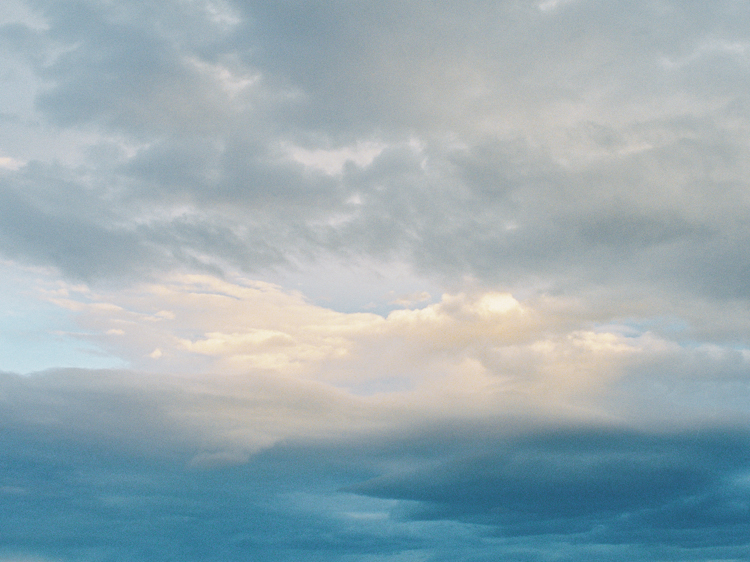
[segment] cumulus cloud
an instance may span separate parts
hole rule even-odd
[[[586,327],[574,305],[548,297],[520,302],[509,294],[492,291],[443,295],[441,301],[415,309],[396,309],[384,317],[371,313],[341,313],[310,303],[301,295],[267,283],[238,280],[231,282],[208,276],[188,275],[169,278],[163,282],[110,293],[95,292],[84,286],[60,286],[47,289],[43,297],[76,313],[87,340],[96,343],[141,369],[166,372],[238,374],[257,371],[336,385],[356,393],[379,381],[398,380],[401,392],[443,393],[447,408],[455,408],[458,396],[473,400],[473,409],[484,403],[492,410],[502,407],[508,396],[529,394],[531,400],[555,399],[576,401],[618,379],[624,367],[645,354],[657,353],[670,343],[648,332],[632,334]]]
[[[342,313],[311,303],[301,295],[264,282],[237,279],[233,282],[205,275],[182,275],[117,291],[103,292],[59,282],[42,292],[45,299],[75,314],[81,331],[75,336],[126,361],[136,372],[63,371],[17,379],[22,388],[78,390],[82,402],[62,408],[85,417],[88,410],[105,411],[107,393],[89,403],[82,389],[101,385],[134,406],[114,408],[108,431],[118,432],[135,421],[125,412],[148,410],[159,416],[146,425],[165,435],[197,432],[238,451],[253,451],[283,439],[346,434],[350,431],[390,430],[425,421],[503,419],[512,424],[514,416],[529,423],[613,423],[648,428],[671,424],[677,427],[710,421],[726,423],[746,420],[748,351],[714,344],[694,345],[664,331],[593,321],[579,302],[547,296],[518,300],[506,292],[486,291],[443,295],[440,301],[415,309],[396,309],[384,317],[373,313]],[[68,423],[84,428],[86,422],[72,420]],[[30,405],[19,408],[20,413],[34,410]],[[733,393],[732,407],[724,398]]]

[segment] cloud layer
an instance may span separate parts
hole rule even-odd
[[[4,175],[2,247],[8,256],[59,267],[65,274],[90,281],[184,266],[254,271],[300,257],[330,253],[407,260],[419,269],[454,279],[467,274],[512,285],[534,283],[570,290],[594,283],[654,284],[684,292],[746,298],[746,195],[746,11],[734,2],[716,3],[709,9],[643,1],[615,7],[590,3],[473,3],[458,11],[448,3],[287,3],[281,4],[180,2],[153,9],[132,1],[112,5],[91,1],[68,6],[41,2],[29,4],[33,15],[3,26],[3,46],[36,89],[33,108],[14,112],[23,139],[42,134],[50,138],[34,151],[22,142],[4,143],[9,164]],[[72,137],[67,154],[50,152],[62,137]]]
[[[189,559],[238,558],[250,554],[286,561],[302,555],[327,559],[441,560],[503,556],[540,560],[553,551],[564,560],[596,559],[604,551],[609,559],[688,560],[703,556],[743,559],[747,554],[748,440],[747,353],[713,345],[691,346],[657,333],[613,324],[584,329],[580,302],[546,297],[519,301],[505,292],[448,295],[420,309],[398,309],[384,317],[371,313],[341,313],[307,302],[300,294],[266,283],[190,275],[106,293],[60,284],[45,297],[77,313],[85,339],[122,356],[140,370],[54,370],[28,375],[2,374],[0,422],[4,428],[2,503],[7,506],[7,551],[68,558],[161,557],[168,550]]]
[[[750,363],[748,81],[750,8],[739,2],[516,0],[502,2],[170,0],[160,2],[7,0],[0,22],[0,262],[8,295],[0,333],[16,356],[0,367],[11,372],[32,341],[46,342],[46,371],[0,374],[0,560],[215,559],[417,561],[468,560],[742,560],[748,558],[748,368]]]

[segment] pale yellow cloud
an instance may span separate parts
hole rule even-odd
[[[360,432],[374,432],[461,419],[512,427],[513,420],[617,420],[604,405],[613,385],[639,365],[662,361],[680,347],[651,333],[593,323],[587,307],[577,301],[543,295],[520,300],[507,293],[485,290],[443,295],[439,301],[419,309],[397,309],[385,317],[368,313],[343,313],[310,303],[302,294],[275,285],[243,279],[224,280],[206,275],[182,275],[127,289],[99,293],[80,286],[59,286],[46,297],[75,313],[87,338],[130,362],[133,371],[121,374],[65,373],[39,381],[52,389],[75,387],[80,405],[66,402],[64,411],[25,412],[54,423],[59,415],[86,431],[101,432],[104,439],[126,429],[134,438],[197,445],[196,468],[237,461],[282,439],[328,439]],[[102,409],[101,420],[92,424],[91,411]],[[102,404],[117,396],[118,408]]]
[[[10,157],[4,156],[0,156],[0,169],[17,170],[23,165],[23,162]]]
[[[461,409],[466,398],[472,411],[500,410],[506,397],[522,395],[537,401],[579,400],[616,379],[623,366],[654,343],[612,332],[584,330],[572,304],[544,296],[524,303],[506,293],[491,291],[442,295],[441,301],[418,309],[399,309],[384,317],[369,313],[342,313],[309,303],[302,295],[271,284],[238,279],[231,282],[204,275],[185,275],[119,292],[98,295],[78,286],[61,289],[49,299],[79,314],[79,321],[97,342],[130,362],[133,368],[182,374],[210,373],[237,376],[252,372],[274,373],[279,376],[325,384],[358,395],[378,394],[381,399],[411,402],[417,409]]]

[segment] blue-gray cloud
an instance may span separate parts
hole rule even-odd
[[[176,554],[186,560],[239,560],[257,556],[270,560],[354,560],[373,555],[396,561],[424,557],[430,560],[545,559],[553,552],[562,560],[594,560],[606,551],[608,559],[679,560],[745,558],[749,554],[750,438],[745,425],[715,424],[711,427],[689,417],[679,427],[667,401],[650,406],[663,414],[646,429],[634,429],[632,424],[565,422],[532,415],[505,415],[471,421],[446,415],[429,421],[407,417],[390,425],[354,427],[354,418],[365,403],[353,397],[332,399],[340,391],[308,388],[300,381],[292,389],[266,375],[249,373],[222,380],[217,376],[197,379],[119,371],[67,370],[21,376],[4,373],[0,378],[0,511],[3,515],[0,553],[9,556],[38,556],[64,560],[159,559]],[[320,410],[337,423],[326,431],[309,432]],[[645,381],[629,392],[656,394]],[[694,393],[704,393],[710,382],[694,373],[703,386]],[[741,373],[726,372],[727,380],[742,381]]]
[[[176,554],[186,560],[236,560],[258,557],[270,560],[347,560],[379,555],[386,560],[407,560],[418,553],[432,560],[483,560],[493,556],[516,560],[542,560],[555,551],[560,560],[589,560],[608,551],[608,559],[625,560],[636,552],[641,560],[693,560],[697,558],[745,558],[750,551],[747,474],[750,461],[750,441],[746,430],[729,428],[655,434],[601,427],[542,430],[513,437],[494,435],[486,428],[454,426],[450,431],[436,430],[334,443],[285,442],[255,456],[246,464],[209,469],[188,468],[185,453],[132,455],[104,442],[81,441],[77,435],[28,429],[2,433],[3,480],[0,495],[3,511],[2,551],[70,560],[86,556],[99,560],[159,559]]]
[[[429,519],[455,518],[495,525],[500,535],[531,534],[568,534],[589,533],[592,539],[607,542],[660,541],[664,543],[696,545],[732,543],[746,546],[750,533],[747,523],[747,467],[750,460],[747,435],[742,431],[720,430],[660,435],[652,435],[602,428],[582,428],[546,433],[493,442],[485,437],[463,444],[460,454],[450,455],[435,466],[432,459],[422,468],[380,477],[354,487],[358,491],[380,497],[413,500],[422,504],[408,516]]]

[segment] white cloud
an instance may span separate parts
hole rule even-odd
[[[18,170],[24,163],[20,161],[10,157],[4,156],[0,156],[0,168],[11,170]]]
[[[651,332],[613,324],[591,329],[592,310],[573,300],[539,296],[520,301],[506,293],[487,291],[443,295],[440,301],[417,309],[396,309],[384,317],[375,314],[337,312],[308,302],[302,295],[267,283],[238,279],[231,281],[204,275],[181,275],[119,291],[103,293],[64,287],[46,298],[75,312],[88,340],[131,363],[133,367],[154,372],[171,372],[195,381],[220,376],[226,383],[243,385],[246,376],[277,376],[280,384],[320,385],[321,392],[341,393],[353,401],[358,395],[375,404],[391,404],[410,419],[414,416],[492,416],[526,407],[552,415],[607,415],[598,403],[609,396],[610,389],[635,369],[663,360],[665,353],[689,354],[677,343]]]
[[[538,4],[539,10],[543,12],[550,12],[555,10],[558,8],[577,1],[579,0],[544,0]]]
[[[285,144],[282,145],[282,151],[286,153],[289,158],[311,169],[318,170],[330,175],[341,174],[346,164],[350,162],[360,167],[365,167],[371,164],[376,157],[387,147],[383,144],[371,141],[358,141],[355,145],[332,149],[307,149],[302,147]]]

